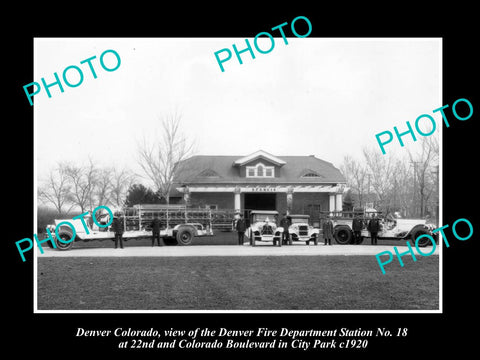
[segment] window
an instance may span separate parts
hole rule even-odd
[[[203,171],[197,176],[202,177],[213,178],[217,178],[219,177],[218,173],[211,169],[207,169]]]
[[[264,170],[263,166],[258,166],[257,169],[257,177],[263,177],[264,175]]]
[[[304,178],[317,178],[324,177],[320,175],[320,174],[313,170],[309,169],[304,169],[301,173],[301,177]]]
[[[255,166],[247,166],[246,169],[246,176],[249,177],[274,177],[274,167],[272,166],[266,166],[261,163],[260,163]]]

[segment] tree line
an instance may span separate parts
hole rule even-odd
[[[130,187],[138,180],[137,176],[127,169],[118,169],[115,167],[100,167],[90,158],[87,165],[83,165],[73,164],[66,162],[57,163],[57,166],[49,172],[47,179],[38,187],[38,198],[42,203],[53,206],[59,215],[67,215],[71,213],[72,209],[78,210],[82,213],[101,205],[111,206],[120,208],[123,207],[127,193]]]
[[[406,148],[403,156],[393,155],[385,156],[375,149],[364,148],[360,157],[356,158],[349,155],[345,156],[340,169],[346,178],[348,190],[344,197],[344,207],[351,209],[356,208],[363,208],[368,204],[385,213],[398,212],[401,216],[410,218],[419,217],[424,218],[428,216],[438,219],[439,191],[439,146],[438,137],[434,136],[422,140],[420,149],[416,153]]]
[[[89,158],[87,164],[74,164],[70,162],[58,162],[54,168],[50,170],[46,178],[41,180],[38,187],[38,198],[41,204],[49,208],[39,208],[38,215],[38,228],[42,228],[45,222],[49,223],[56,217],[65,217],[90,211],[101,205],[120,209],[126,206],[130,206],[141,203],[154,203],[169,202],[174,177],[178,170],[177,165],[192,154],[193,148],[193,142],[186,137],[180,128],[181,117],[177,112],[159,119],[161,134],[155,134],[149,139],[145,138],[137,144],[138,164],[142,170],[143,174],[137,174],[126,168],[108,167],[99,166],[93,159]],[[152,184],[153,190],[143,185],[145,179]]]

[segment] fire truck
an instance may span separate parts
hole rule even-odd
[[[364,239],[370,237],[367,227],[369,221],[374,215],[379,219],[380,228],[378,235],[378,240],[412,240],[414,244],[416,240],[420,235],[427,234],[436,239],[436,235],[431,232],[436,228],[433,224],[427,224],[426,219],[409,219],[401,218],[390,213],[385,216],[380,212],[373,210],[372,211],[348,212],[349,211],[331,212],[320,212],[320,218],[322,223],[328,215],[333,222],[334,230],[333,236],[338,244],[353,244],[355,240],[353,235],[352,226],[353,218],[356,216],[360,218],[362,222],[362,229],[360,235],[360,239],[356,244],[362,243]],[[419,247],[426,247],[431,241],[424,237],[417,242]]]
[[[213,223],[217,223],[221,227],[224,222],[232,223],[229,218],[222,222],[223,219],[217,216],[209,209],[194,209],[181,205],[140,204],[135,206],[113,211],[122,220],[124,228],[123,239],[127,241],[149,238],[152,236],[151,223],[156,216],[161,222],[162,226],[160,237],[168,244],[177,244],[182,246],[191,245],[193,238],[198,237],[213,236]],[[70,250],[76,241],[114,240],[114,232],[109,228],[102,228],[96,225],[90,215],[80,219],[56,219],[55,224],[49,227],[58,250]],[[108,213],[98,214],[96,220],[100,225],[110,223]],[[61,223],[66,221],[70,222],[75,229],[75,237],[72,242],[73,232],[71,227]],[[64,241],[60,241],[55,235],[55,228],[60,224],[57,234]]]

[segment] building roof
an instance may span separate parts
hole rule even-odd
[[[337,168],[331,163],[312,156],[287,156],[275,157],[267,153],[268,155],[272,156],[277,164],[283,165],[280,170],[280,176],[272,178],[249,178],[240,176],[240,172],[238,167],[244,165],[253,160],[258,159],[259,156],[220,156],[200,155],[191,157],[179,163],[176,177],[173,183],[180,184],[248,184],[252,183],[269,184],[304,184],[345,183],[345,178]],[[258,152],[251,155],[258,154]]]
[[[277,157],[262,150],[260,150],[256,152],[238,159],[234,161],[234,165],[241,166],[246,164],[254,160],[261,158],[265,159],[274,164],[280,166],[285,165],[285,161]]]

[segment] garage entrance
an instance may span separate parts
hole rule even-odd
[[[251,210],[276,210],[276,193],[244,193],[244,208]]]

